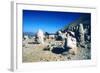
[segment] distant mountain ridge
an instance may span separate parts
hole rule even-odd
[[[23,32],[23,36],[28,36],[30,38],[34,36],[35,36],[36,33],[30,32]]]
[[[91,25],[91,15],[89,14],[87,15],[85,15],[78,18],[78,19],[71,23],[65,26],[63,26],[65,27],[60,30],[63,31],[70,30],[74,31],[75,30],[71,30],[76,27],[81,23],[84,25],[84,29],[86,25],[87,26],[91,27],[90,23]]]

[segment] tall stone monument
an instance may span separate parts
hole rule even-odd
[[[83,24],[81,22],[79,25],[79,34],[80,44],[83,45],[84,45],[84,31]]]
[[[40,28],[37,33],[37,42],[40,44],[44,44],[44,34],[42,30]]]

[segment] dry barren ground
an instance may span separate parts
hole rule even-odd
[[[54,48],[50,50],[51,49],[44,49],[46,48],[48,44],[50,44],[51,41],[45,41],[45,44],[39,44],[33,43],[35,42],[31,40],[33,39],[26,39],[28,40],[24,40],[23,43],[22,54],[22,58],[23,62],[27,63],[28,62],[33,62],[48,61],[59,61],[74,60],[79,60],[88,59],[90,55],[90,51],[84,48],[78,48],[78,52],[75,56],[75,54],[71,54],[68,52],[64,52],[64,49],[60,48]]]

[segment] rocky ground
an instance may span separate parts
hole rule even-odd
[[[64,42],[62,41],[54,41],[54,39],[51,43],[51,40],[45,41],[45,44],[38,44],[34,42],[34,39],[25,39],[27,40],[23,40],[22,58],[23,62],[33,62],[48,61],[60,61],[75,60],[86,60],[91,58],[90,49],[88,49],[84,47],[79,46],[77,47],[78,51],[77,54],[71,53],[67,50],[66,50],[62,47],[61,46],[57,48],[56,47],[50,48],[55,45],[57,45],[58,46],[62,44],[62,46]],[[52,46],[48,46],[48,45],[52,45]],[[57,44],[54,44],[55,43]]]

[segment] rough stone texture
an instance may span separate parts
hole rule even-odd
[[[36,39],[38,43],[43,44],[44,44],[44,34],[42,30],[40,28],[37,33],[37,38]]]
[[[66,45],[67,43],[66,47],[70,48],[69,52],[75,52],[73,53],[77,54],[77,45],[76,38],[71,36],[68,34],[67,35],[67,39],[64,40],[67,42]]]
[[[84,37],[84,31],[83,24],[81,22],[79,25],[79,40],[81,41],[79,41],[81,45],[84,45],[84,40],[85,42]]]
[[[66,34],[68,33],[63,33],[60,31],[58,31],[58,35],[57,36],[58,40],[64,40],[66,38]]]

